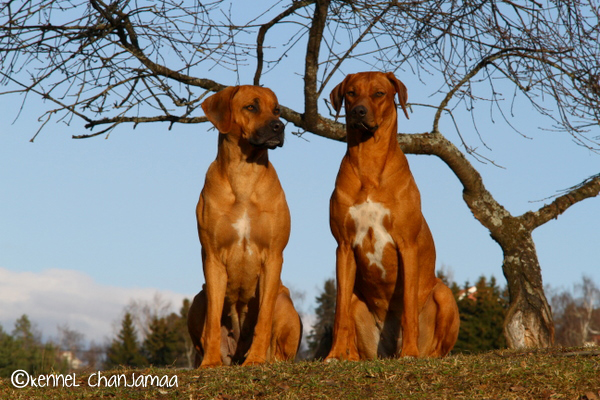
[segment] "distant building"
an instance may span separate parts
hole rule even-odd
[[[74,355],[73,352],[69,351],[63,351],[60,353],[60,357],[67,362],[67,364],[70,370],[78,370],[82,367],[83,363],[83,362]]]
[[[477,287],[476,286],[472,286],[467,289],[463,289],[458,292],[458,301],[462,300],[466,297],[471,300],[476,301],[477,301],[477,297],[476,295],[477,291]]]

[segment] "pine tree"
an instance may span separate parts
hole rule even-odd
[[[324,284],[323,290],[320,295],[316,298],[317,307],[315,311],[316,313],[316,321],[312,328],[307,338],[310,353],[316,358],[324,358],[327,354],[331,345],[333,326],[334,322],[336,295],[336,287],[334,279],[327,279]]]
[[[0,377],[8,378],[16,368],[14,368],[14,362],[15,342],[12,336],[4,332],[2,327],[0,324]]]
[[[125,366],[138,367],[146,364],[146,361],[140,351],[140,347],[138,343],[136,330],[133,324],[133,320],[131,314],[127,312],[122,321],[122,327],[117,337],[113,341],[107,352],[107,368],[112,368],[118,366]]]
[[[156,315],[152,320],[149,326],[149,332],[143,344],[144,353],[149,362],[153,365],[162,367],[174,364],[177,357],[177,342],[178,336],[174,324],[176,323],[177,315],[173,314],[171,316],[176,318],[170,318],[171,324],[167,318],[158,318]]]
[[[50,345],[48,348],[49,354],[44,354],[46,349],[42,350],[41,335],[33,325],[28,316],[25,314],[15,321],[15,326],[12,333],[14,344],[12,357],[14,365],[19,369],[23,369],[32,374],[46,372],[48,361],[52,364],[56,353],[55,349]]]
[[[19,340],[21,342],[22,346],[28,349],[32,348],[40,344],[40,333],[34,332],[34,328],[26,313],[19,318],[19,319],[15,321],[15,326],[13,330],[13,336],[15,340]]]
[[[467,295],[468,282],[465,286],[465,295],[457,300],[461,322],[458,340],[453,351],[458,352],[474,353],[496,349],[505,348],[506,343],[503,331],[503,326],[507,305],[506,293],[499,288],[494,277],[488,281],[482,275],[475,286],[477,291],[471,296]]]
[[[50,342],[43,344],[41,340],[41,334],[30,320],[28,316],[24,314],[16,321],[11,337],[0,328],[0,376],[4,377],[8,377],[13,371],[21,369],[26,371],[32,375],[53,372],[65,372],[67,368],[66,362],[60,357],[57,346]]]

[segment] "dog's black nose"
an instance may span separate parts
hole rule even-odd
[[[362,118],[366,116],[367,112],[367,110],[365,106],[360,105],[355,107],[351,110],[351,114],[355,117],[359,117]]]
[[[281,121],[277,120],[273,120],[270,124],[271,129],[275,132],[279,132],[283,131],[284,127],[284,125]]]

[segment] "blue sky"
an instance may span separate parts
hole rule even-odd
[[[56,325],[66,323],[98,342],[112,333],[112,325],[130,299],[150,299],[158,291],[178,309],[182,297],[192,298],[204,282],[194,212],[206,170],[217,154],[217,132],[208,124],[187,126],[175,125],[170,131],[167,124],[123,125],[106,137],[74,141],[70,136],[84,133],[83,121],[49,123],[33,143],[28,142],[40,126],[37,117],[53,106],[31,98],[15,122],[23,98],[16,96],[0,96],[0,228],[0,324],[10,332],[15,319],[25,312],[50,337]],[[298,130],[287,124],[285,146],[270,152],[270,159],[278,172],[292,215],[292,234],[284,255],[283,282],[305,298],[296,305],[307,314],[313,313],[314,299],[326,278],[334,277],[335,243],[328,227],[328,204],[345,145],[307,133],[300,137],[291,134]],[[501,122],[492,123],[487,110],[477,115],[479,129],[491,151],[480,145],[479,151],[505,168],[472,160],[494,197],[514,215],[543,206],[539,201],[600,172],[600,156],[574,144],[567,134],[539,130],[547,125],[527,103],[517,104],[512,122],[532,139],[525,139]],[[436,241],[438,267],[450,268],[456,283],[473,282],[481,275],[496,277],[503,286],[501,249],[475,219],[462,200],[462,190],[455,176],[439,159],[429,156],[408,156],[411,168],[421,191],[424,213]],[[600,234],[600,198],[592,198],[575,205],[563,215],[533,232],[545,284],[570,289],[585,273],[600,285],[600,258],[597,251]],[[274,90],[282,104],[302,112],[302,77],[299,65],[293,72],[282,68],[263,77],[263,83]],[[438,87],[401,71],[396,74],[408,86],[409,102],[437,104],[440,99],[427,96]],[[431,127],[431,110],[413,107],[410,120],[398,119],[401,132],[426,133]],[[454,114],[463,135],[476,147],[478,139],[472,127],[471,116],[459,107]],[[216,70],[210,78],[225,84],[237,84],[237,74]],[[453,124],[446,116],[440,130],[457,145],[461,144]],[[249,83],[253,72],[253,63],[239,73],[240,83]],[[325,97],[344,76],[339,72],[324,92]],[[358,72],[365,67],[352,65],[343,72]]]

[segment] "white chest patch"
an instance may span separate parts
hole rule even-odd
[[[393,243],[392,237],[388,232],[383,225],[383,218],[390,215],[390,211],[380,203],[373,202],[369,199],[364,203],[354,206],[349,209],[349,213],[354,221],[356,229],[356,235],[353,243],[353,247],[362,246],[365,238],[369,231],[372,230],[374,251],[366,254],[371,265],[374,265],[381,269],[383,278],[385,278],[386,272],[382,263],[383,251],[386,244]]]
[[[239,237],[238,245],[243,245],[245,239],[247,243],[250,239],[250,234],[251,228],[250,219],[247,214],[245,210],[243,216],[234,223],[232,225]]]

